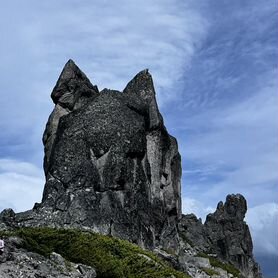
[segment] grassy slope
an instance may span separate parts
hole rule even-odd
[[[0,236],[16,235],[20,237],[24,240],[23,247],[30,251],[36,252],[45,256],[49,256],[51,252],[56,252],[60,254],[69,261],[77,263],[81,263],[92,266],[96,269],[98,278],[139,278],[143,277],[156,278],[169,278],[172,274],[179,278],[188,278],[189,276],[183,273],[177,271],[172,268],[154,254],[126,241],[89,232],[83,232],[76,230],[69,230],[45,228],[25,228],[6,234],[0,233]]]

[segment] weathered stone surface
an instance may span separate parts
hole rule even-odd
[[[245,277],[261,277],[261,276],[258,264],[254,261],[252,240],[248,226],[244,220],[245,214],[247,210],[247,204],[245,198],[239,194],[234,195],[228,195],[225,203],[219,202],[219,203],[215,212],[207,216],[204,226],[210,245],[210,251],[217,254],[219,258],[231,263],[241,270]]]
[[[209,245],[205,228],[203,224],[202,223],[201,219],[197,219],[197,217],[193,214],[190,214],[186,215],[182,215],[178,225],[179,233],[180,236],[183,240],[185,242],[192,246],[199,252],[207,251],[208,250],[210,245]]]
[[[204,253],[221,261],[229,263],[233,265],[240,270],[244,277],[253,278],[257,278],[261,277],[260,269],[253,257],[253,249],[252,240],[248,226],[244,220],[245,214],[247,210],[247,204],[245,198],[239,194],[234,195],[228,195],[225,203],[221,202],[218,203],[216,211],[208,215],[204,224],[193,214],[183,215],[179,221],[178,228],[179,234],[184,243],[186,243],[190,245],[191,252],[196,252],[195,256],[199,253]],[[192,255],[180,254],[180,263],[183,265],[194,265],[192,274],[197,264],[192,264]]]
[[[97,278],[95,270],[91,267],[80,264],[74,264],[70,262],[66,262],[64,258],[60,255],[56,253],[52,253],[49,259],[42,256],[36,253],[29,252],[21,248],[21,239],[16,237],[10,237],[5,239],[5,251],[0,256],[0,277],[3,278],[41,278],[45,277],[52,278]]]
[[[98,91],[72,61],[68,61],[63,70],[51,95],[53,100],[56,105],[48,121],[44,135],[43,141],[45,145],[45,157],[44,166],[46,178],[46,183],[41,204],[37,206],[35,211],[29,212],[28,218],[29,223],[40,222],[45,222],[46,217],[40,221],[40,216],[51,209],[52,217],[49,225],[67,225],[79,227],[87,227],[104,234],[109,234],[123,238],[147,247],[153,247],[163,241],[163,234],[173,234],[173,244],[177,245],[176,221],[181,215],[181,192],[180,188],[181,162],[176,139],[168,134],[157,106],[152,78],[147,69],[142,71],[131,80],[123,92],[105,89],[99,93]]]
[[[51,94],[51,98],[55,104],[59,104],[63,107],[71,111],[80,107],[87,103],[89,99],[93,97],[99,93],[97,86],[92,85],[88,78],[86,76],[75,64],[72,60],[69,60],[64,67],[56,84]]]
[[[83,106],[88,103],[88,101],[97,96],[99,93],[97,86],[92,85],[88,78],[86,76],[75,64],[72,60],[69,60],[62,71],[58,80],[51,94],[53,101],[56,105],[48,120],[45,131],[43,137],[43,142],[45,147],[44,168],[46,173],[48,170],[49,159],[55,139],[59,121],[61,117]]]

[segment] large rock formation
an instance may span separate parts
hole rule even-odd
[[[215,212],[207,216],[204,226],[207,237],[210,244],[210,251],[217,254],[218,257],[231,263],[241,270],[245,277],[260,277],[258,264],[254,262],[253,253],[253,245],[248,225],[245,223],[244,218],[247,211],[247,204],[245,199],[242,195],[238,194],[236,195],[228,195],[225,203],[221,202],[218,203],[217,208]]]
[[[157,106],[152,78],[147,69],[142,71],[131,80],[123,92],[105,89],[99,93],[97,87],[92,85],[83,72],[70,60],[65,66],[51,95],[56,106],[49,118],[43,138],[45,149],[44,165],[46,181],[42,202],[38,209],[42,210],[49,209],[56,214],[52,220],[53,224],[88,227],[104,234],[109,234],[123,238],[150,248],[160,241],[160,236],[164,231],[176,229],[168,225],[173,219],[177,220],[181,215],[181,197],[180,190],[181,164],[176,139],[168,134]]]

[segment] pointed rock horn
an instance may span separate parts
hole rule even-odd
[[[57,104],[61,98],[66,94],[68,99],[69,98],[69,94],[73,96],[72,97],[76,102],[76,98],[80,96],[78,95],[80,94],[76,95],[76,91],[80,91],[81,88],[83,93],[86,91],[89,94],[94,93],[98,93],[98,90],[96,86],[93,86],[87,77],[79,68],[74,62],[71,58],[65,65],[53,90],[51,94],[51,97],[54,103]]]

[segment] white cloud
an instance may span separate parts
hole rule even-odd
[[[209,110],[200,115],[191,118],[188,126],[186,121],[184,125],[185,129],[180,131],[181,138],[184,143],[181,147],[182,157],[186,157],[183,175],[185,186],[185,194],[201,201],[210,206],[212,202],[216,203],[230,193],[242,193],[247,199],[251,206],[274,201],[275,196],[273,192],[277,192],[278,169],[277,142],[278,126],[275,120],[278,113],[277,98],[277,90],[278,84],[272,73],[269,74],[268,78],[264,78],[265,83],[258,87],[254,94],[243,101],[236,103],[225,109],[219,107],[212,112]],[[194,175],[190,172],[197,169],[199,172]],[[187,132],[191,128],[194,132]],[[179,122],[178,126],[183,126]],[[189,165],[192,161],[193,166]]]
[[[196,215],[197,217],[202,218],[203,223],[204,222],[206,218],[207,214],[211,213],[215,211],[215,209],[209,206],[207,206],[199,201],[195,199],[186,197],[183,197],[182,200],[182,210],[183,214],[188,214],[192,213]]]
[[[13,35],[22,46],[24,51],[28,51],[28,56],[38,64],[42,66],[41,70],[60,72],[62,64],[69,58],[74,59],[89,76],[94,83],[98,84],[101,88],[108,87],[122,90],[130,79],[139,71],[148,67],[155,77],[156,88],[164,96],[160,96],[160,102],[163,103],[174,96],[172,92],[167,91],[162,92],[161,88],[170,88],[175,82],[181,78],[184,68],[188,66],[197,48],[206,35],[208,23],[205,17],[201,15],[200,11],[193,1],[181,2],[183,1],[156,0],[143,4],[139,1],[120,0],[116,2],[98,1],[85,1],[76,5],[68,4],[68,1],[60,1],[51,6],[33,0],[32,11],[23,4],[16,19],[23,22],[17,25],[16,31]],[[6,15],[10,7],[3,14],[2,21],[8,20]],[[22,15],[22,10],[31,16],[25,19]]]
[[[5,173],[15,173],[24,175],[29,176],[41,178],[42,174],[42,170],[36,166],[30,163],[22,161],[18,161],[11,159],[0,158],[0,174]]]
[[[253,240],[254,248],[255,253],[259,255],[264,253],[278,256],[278,203],[266,203],[261,205],[250,208],[249,209],[246,216],[246,220],[249,225],[251,232]]]
[[[0,211],[6,208],[11,208],[18,212],[27,210],[32,208],[35,202],[40,202],[41,200],[44,181],[42,170],[33,165],[29,163],[8,159],[0,159]]]

